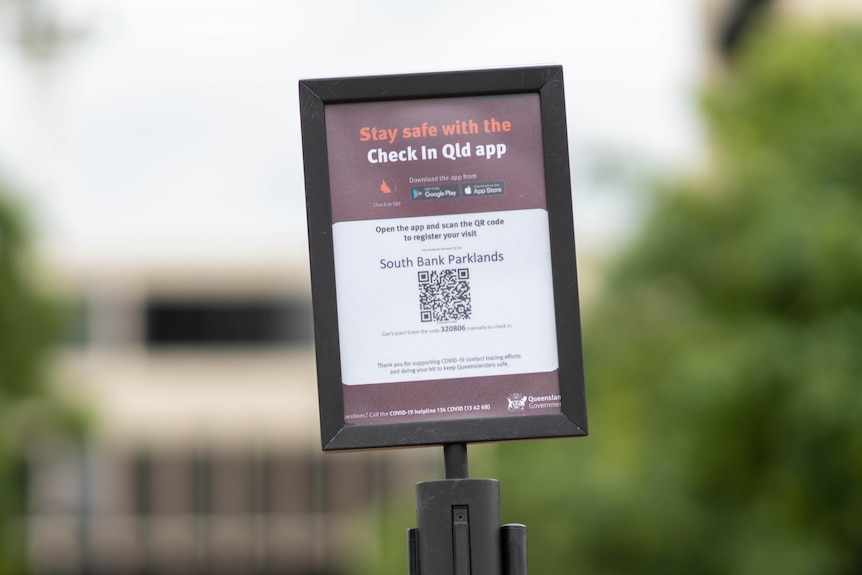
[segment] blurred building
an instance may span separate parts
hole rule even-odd
[[[26,528],[33,573],[48,575],[91,574],[253,573],[295,575],[337,575],[345,572],[359,548],[374,543],[377,528],[371,506],[385,494],[412,489],[415,482],[439,476],[439,452],[425,449],[321,455],[319,441],[307,263],[280,261],[254,264],[216,259],[207,264],[159,265],[138,262],[91,264],[61,261],[52,266],[76,312],[76,321],[58,365],[58,380],[93,410],[93,434],[85,446],[65,444],[42,445],[29,459]],[[862,0],[702,0],[708,52],[723,60],[762,10],[772,10],[796,17],[819,18],[862,13]],[[78,35],[61,33],[35,9],[41,2],[18,2],[22,10],[21,41],[42,57]]]
[[[122,266],[57,268],[69,300],[75,302],[77,320],[60,362],[58,378],[93,410],[94,431],[86,446],[45,445],[29,459],[28,517],[29,552],[36,574],[207,573],[340,574],[362,546],[373,545],[376,531],[370,506],[391,490],[412,490],[414,482],[435,477],[434,454],[428,450],[320,455],[315,374],[307,268],[283,263],[270,266],[162,267]]]

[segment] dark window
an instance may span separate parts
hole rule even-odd
[[[145,312],[145,332],[147,345],[152,347],[169,346],[247,346],[294,344],[303,344],[311,342],[311,324],[310,303],[303,301],[279,300],[205,300],[153,299],[147,302]]]
[[[168,454],[164,453],[155,455],[151,463],[151,514],[156,515],[185,515],[204,512],[209,496],[206,491],[207,469],[200,458],[192,454],[176,452]]]
[[[332,513],[347,513],[356,511],[370,504],[373,492],[373,476],[372,461],[366,454],[354,453],[347,453],[332,457],[325,457],[326,511]]]
[[[133,467],[133,487],[134,509],[136,514],[142,516],[146,516],[151,514],[153,506],[152,469],[152,461],[148,454],[142,452],[135,455],[132,465]]]
[[[306,454],[285,455],[273,457],[269,462],[266,483],[267,504],[271,513],[279,515],[307,514],[317,511],[315,501],[319,487],[315,473],[318,460]]]

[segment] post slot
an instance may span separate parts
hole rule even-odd
[[[452,507],[452,526],[453,548],[454,575],[471,575],[471,569],[469,509],[467,505],[456,505]]]

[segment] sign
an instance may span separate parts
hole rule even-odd
[[[513,69],[300,81],[300,90],[322,438],[324,450],[585,435],[586,423],[568,160],[561,67]]]

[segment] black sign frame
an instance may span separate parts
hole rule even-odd
[[[300,80],[299,86],[311,279],[315,335],[321,438],[323,451],[580,436],[587,436],[587,421],[568,147],[562,66],[544,66],[415,74]],[[329,163],[326,132],[326,106],[332,104],[491,95],[539,94],[548,216],[561,403],[560,413],[511,417],[469,418],[421,422],[346,425],[343,393],[337,307]]]

